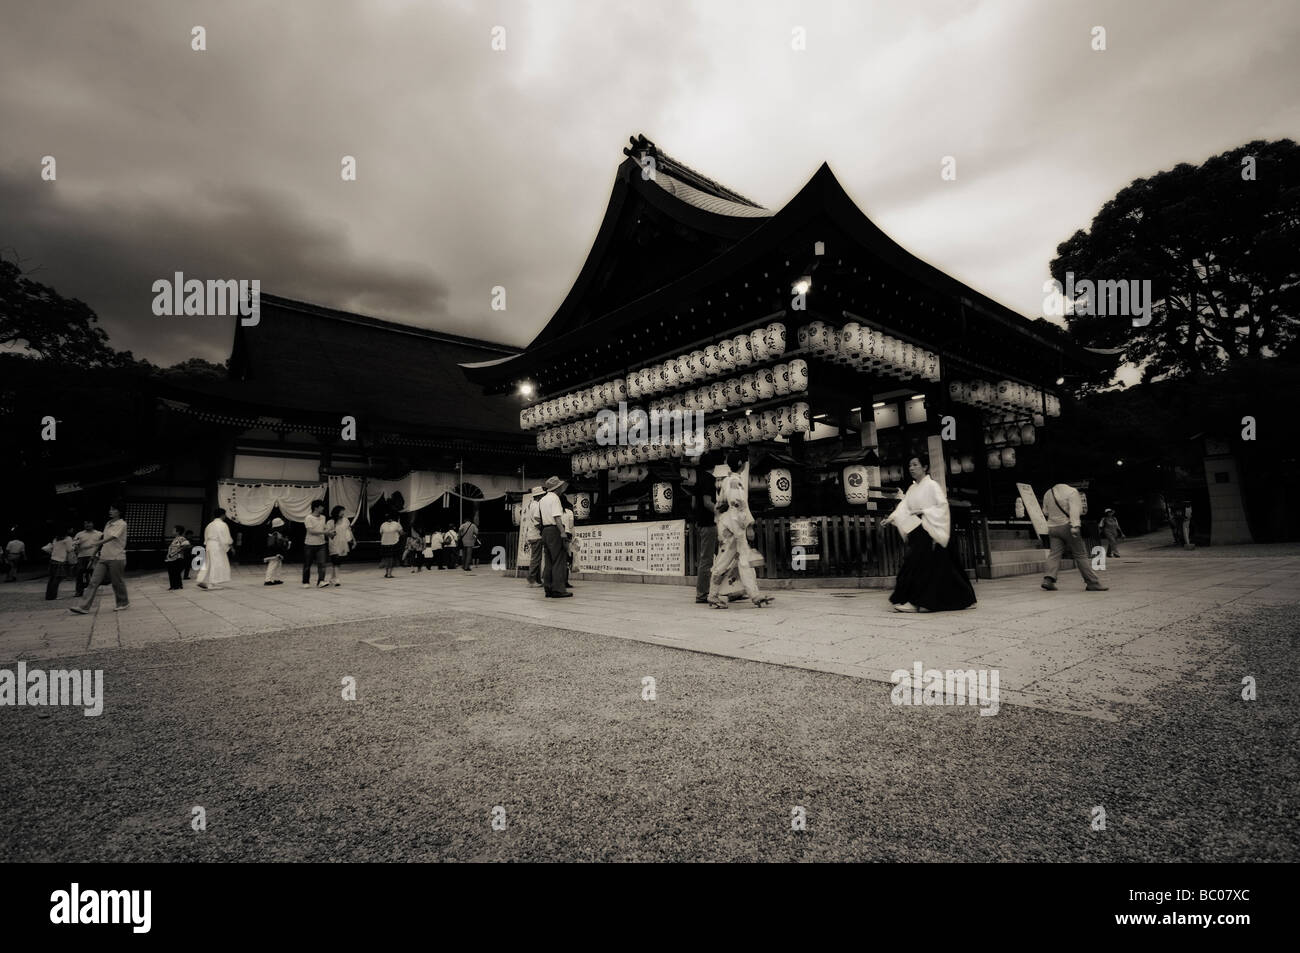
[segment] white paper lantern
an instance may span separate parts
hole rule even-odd
[[[862,329],[860,324],[856,322],[848,322],[839,330],[839,346],[837,352],[837,357],[841,362],[848,363],[853,362],[861,355],[861,339]]]
[[[654,509],[656,513],[662,515],[672,513],[673,487],[671,483],[665,482],[658,482],[653,485],[653,495]]]
[[[786,350],[786,329],[784,324],[775,322],[768,325],[765,330],[765,340],[770,359],[779,358]]]
[[[759,363],[766,362],[770,356],[766,340],[765,328],[758,328],[749,333],[751,349],[754,361]]]
[[[848,503],[853,504],[864,504],[868,502],[870,484],[867,469],[864,465],[854,464],[844,468],[842,475],[845,496]]]
[[[734,338],[737,367],[751,367],[755,360],[752,347],[752,342],[749,334],[739,334]]]
[[[813,428],[810,405],[805,402],[799,402],[793,405],[793,409],[796,429],[805,432],[810,432]]]
[[[787,396],[790,392],[789,365],[784,363],[779,363],[772,367],[774,391],[777,396]]]
[[[686,365],[692,382],[702,381],[708,376],[704,366],[704,354],[703,350],[698,349],[691,352],[686,361]]]
[[[798,328],[796,337],[798,350],[802,350],[806,349],[810,346],[810,342],[812,335],[812,326],[807,324]]]
[[[757,399],[761,401],[770,399],[775,396],[775,383],[772,368],[762,368],[754,373],[754,383]]]
[[[1016,452],[1015,448],[1010,446],[1005,448],[1001,451],[1001,463],[1004,468],[1012,468],[1016,466]]]
[[[1001,455],[999,451],[995,450],[990,450],[986,457],[986,462],[989,469],[996,470],[1001,468]]]
[[[948,461],[950,474],[954,476],[960,475],[962,471],[962,466],[961,459],[957,456],[951,456]]]
[[[751,373],[743,374],[739,379],[739,386],[738,393],[742,403],[747,404],[754,403],[758,396],[755,375]]]
[[[961,458],[961,464],[962,472],[965,474],[973,473],[975,470],[975,466],[974,457],[971,455],[963,455]]]
[[[784,507],[789,506],[792,500],[792,487],[793,483],[791,471],[781,468],[776,468],[769,471],[767,475],[767,486],[770,505],[774,507]]]
[[[587,493],[574,493],[571,498],[575,520],[582,520],[589,519],[591,515],[592,503],[591,495]]]
[[[1026,423],[1020,429],[1020,437],[1022,445],[1033,445],[1036,441],[1036,430],[1033,424]]]
[[[788,366],[790,393],[801,393],[808,389],[809,377],[807,362],[801,359],[794,359]]]

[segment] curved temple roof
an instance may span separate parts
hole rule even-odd
[[[854,265],[851,277],[846,264],[834,278],[844,286],[860,286],[867,274],[877,274],[880,283],[906,289],[931,305],[925,315],[908,313],[900,329],[931,343],[967,341],[973,349],[987,349],[986,360],[1052,369],[1094,365],[1097,359],[1079,348],[1040,333],[1028,319],[950,276],[900,246],[862,213],[825,163],[790,201],[775,214],[674,160],[641,136],[625,152],[606,213],[588,258],[560,308],[521,355],[462,366],[470,379],[497,394],[539,374],[565,377],[580,386],[582,365],[593,375],[615,372],[599,364],[644,363],[677,343],[665,319],[741,283],[737,276],[763,274],[777,258],[791,271],[778,277],[786,282],[822,262],[812,257],[811,236],[836,238],[826,257]],[[838,320],[848,300],[819,300],[812,295],[808,319]],[[725,322],[708,308],[709,316],[695,315],[701,321]],[[639,329],[647,329],[635,344],[621,339],[626,331],[635,339]],[[656,317],[662,329],[657,337],[646,323]],[[567,374],[556,367],[566,361],[575,367]],[[909,307],[889,300],[883,304],[900,310]],[[766,313],[760,308],[748,317],[757,320]]]

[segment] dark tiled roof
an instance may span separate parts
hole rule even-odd
[[[198,390],[266,408],[352,414],[364,425],[432,436],[464,436],[521,439],[518,402],[512,395],[486,396],[467,380],[459,364],[487,361],[517,354],[519,349],[500,344],[414,327],[265,294],[261,295],[261,322],[251,327],[238,326],[231,360],[231,380],[198,386]]]

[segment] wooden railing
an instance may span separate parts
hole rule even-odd
[[[757,569],[758,578],[843,577],[888,577],[896,575],[906,553],[906,543],[892,525],[881,526],[882,516],[871,514],[852,514],[803,518],[774,517],[756,519],[754,547],[764,555],[765,563]],[[954,548],[960,564],[969,571],[988,563],[987,527],[982,517],[974,516],[964,519],[955,515],[950,548]],[[796,545],[791,523],[809,520],[815,528],[816,545]],[[698,570],[697,542],[694,534],[688,534],[686,560],[689,575]]]

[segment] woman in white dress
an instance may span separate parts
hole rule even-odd
[[[904,612],[953,610],[969,608],[977,599],[969,580],[948,548],[951,534],[949,506],[942,488],[929,474],[929,463],[916,455],[909,459],[909,472],[914,481],[893,512],[881,525],[893,523],[907,543],[908,550],[898,574],[895,589],[889,598],[895,610]]]
[[[225,520],[225,509],[219,508],[215,511],[213,520],[204,528],[204,564],[197,577],[198,588],[209,590],[218,589],[222,584],[230,581],[231,575],[228,553],[233,547],[233,540],[228,526]]]
[[[349,519],[344,515],[345,511],[344,506],[335,506],[331,512],[331,519],[326,525],[326,532],[329,560],[327,582],[335,587],[341,586],[338,577],[338,566],[350,553],[356,542]]]

